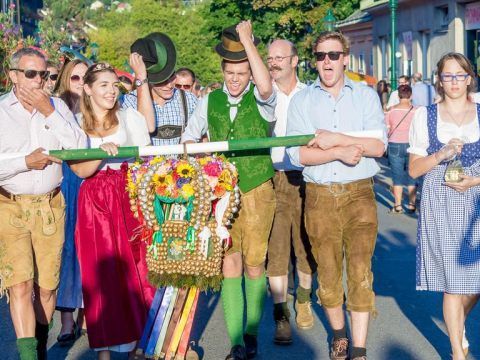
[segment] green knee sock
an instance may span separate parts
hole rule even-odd
[[[311,301],[311,289],[306,289],[300,286],[299,285],[296,291],[297,299],[297,301],[300,303],[306,303]]]
[[[20,360],[38,360],[37,355],[37,342],[36,338],[32,337],[27,337],[29,338],[20,338],[16,340],[17,348],[20,358]]]
[[[264,272],[259,278],[255,279],[251,279],[245,276],[245,286],[247,309],[247,314],[246,333],[252,335],[258,335],[258,329],[259,325],[263,312],[264,302],[266,294],[266,277]]]
[[[232,347],[236,345],[244,345],[243,338],[243,328],[244,306],[244,298],[242,286],[242,277],[237,277],[235,278],[225,278],[222,284],[221,295],[223,304],[224,314],[227,330],[231,343]]]

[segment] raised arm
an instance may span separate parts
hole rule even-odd
[[[273,93],[272,81],[267,68],[263,62],[257,48],[256,47],[253,40],[252,25],[249,20],[240,22],[237,26],[236,29],[239,35],[240,41],[244,47],[249,61],[253,79],[260,95],[263,100],[267,100]]]
[[[147,74],[146,67],[141,55],[137,53],[132,53],[130,56],[129,63],[135,74],[135,79],[144,81],[142,86],[137,87],[137,109],[145,118],[147,122],[148,131],[151,133],[155,131],[156,127],[154,107],[148,83],[148,81],[145,81],[147,78]]]

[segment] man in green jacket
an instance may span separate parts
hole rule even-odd
[[[264,150],[233,152],[226,154],[229,159],[238,169],[241,198],[240,211],[231,228],[232,246],[225,254],[223,269],[222,299],[227,330],[231,341],[232,349],[226,360],[241,360],[254,358],[257,353],[257,335],[266,293],[265,264],[269,234],[271,229],[276,202],[271,180],[274,172],[269,149]],[[252,26],[250,21],[243,21],[237,25],[224,29],[222,33],[222,41],[214,48],[222,58],[222,70],[224,78],[223,88],[214,91],[200,101],[195,110],[182,137],[182,142],[198,142],[205,136],[211,141],[219,141],[270,136],[270,122],[274,121],[276,98],[270,75],[257,50],[258,39],[252,37]],[[245,298],[246,300],[246,329],[243,328]],[[245,297],[242,288],[243,274],[245,274]]]

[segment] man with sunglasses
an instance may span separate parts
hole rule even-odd
[[[175,86],[178,90],[179,89],[193,93],[194,87],[196,83],[196,78],[195,74],[191,69],[184,67],[185,68],[181,68],[176,71],[176,81]]]
[[[64,235],[65,202],[59,187],[62,179],[62,168],[59,160],[43,153],[42,150],[85,148],[86,138],[66,104],[58,98],[52,98],[42,89],[49,74],[44,56],[36,49],[26,48],[17,51],[11,58],[9,75],[14,88],[0,100],[0,152],[30,153],[29,155],[0,161],[0,266],[0,296],[8,291],[12,319],[17,337],[17,346],[21,359],[45,359],[49,325],[55,308]]]
[[[353,82],[345,76],[344,69],[348,65],[349,41],[339,32],[326,32],[319,35],[314,45],[314,53],[319,76],[315,82],[296,95],[290,103],[288,114],[287,135],[317,134],[306,146],[287,148],[293,164],[304,167],[303,174],[306,183],[305,224],[317,265],[319,289],[317,293],[333,332],[333,338],[330,357],[335,360],[366,360],[366,343],[370,313],[375,313],[375,296],[372,288],[373,278],[371,264],[377,233],[377,216],[372,177],[380,170],[373,158],[382,156],[386,146],[386,133],[383,112],[378,96],[374,90],[362,84]],[[351,313],[352,347],[349,354],[350,342],[346,331],[344,310],[343,266],[344,258],[346,262],[347,284],[346,309]],[[380,130],[384,133],[383,140],[348,136],[341,133],[363,130]]]
[[[154,119],[156,126],[151,135],[153,145],[169,145],[178,144],[190,117],[194,110],[197,102],[196,97],[190,92],[175,88],[176,80],[175,68],[176,62],[176,52],[173,42],[165,33],[152,33],[143,38],[137,39],[131,46],[132,60],[136,63],[141,63],[143,70],[141,76],[135,79],[136,90],[124,96],[122,107],[133,107],[143,114],[147,120]],[[140,73],[134,69],[137,77]]]

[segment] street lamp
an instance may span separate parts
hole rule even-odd
[[[324,26],[327,31],[334,31],[336,27],[335,26],[337,20],[334,15],[331,9],[328,9],[326,16],[323,19]]]
[[[389,0],[389,4],[391,13],[391,75],[391,80],[390,78],[391,87],[394,91],[397,87],[396,66],[396,12],[398,5],[398,0]]]

